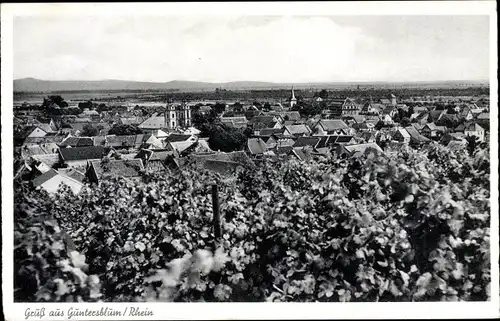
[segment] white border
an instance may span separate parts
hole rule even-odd
[[[490,40],[491,136],[491,196],[492,222],[491,236],[492,276],[492,300],[488,302],[399,303],[282,303],[269,304],[263,303],[191,303],[173,304],[157,303],[140,305],[142,309],[146,308],[156,313],[151,319],[243,319],[279,319],[342,318],[346,319],[361,318],[387,319],[392,318],[479,318],[499,316],[499,292],[498,259],[499,255],[498,210],[498,111],[496,107],[498,102],[497,57],[497,26],[496,3],[492,1],[443,1],[401,2],[357,2],[327,3],[323,2],[259,3],[164,3],[84,4],[80,3],[64,4],[1,4],[1,48],[2,134],[2,221],[3,243],[2,252],[4,258],[12,258],[13,223],[12,216],[13,203],[12,186],[13,169],[10,160],[13,154],[12,129],[13,56],[12,47],[13,16],[40,15],[97,15],[101,16],[120,15],[273,15],[490,15]],[[13,268],[9,259],[3,263],[3,292],[4,314],[7,320],[24,320],[24,311],[26,307],[35,308],[44,306],[48,310],[56,304],[13,304]],[[130,304],[79,304],[78,308],[93,308],[104,306],[116,309]],[[57,304],[60,309],[66,310],[76,304]]]

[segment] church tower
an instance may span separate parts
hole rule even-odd
[[[292,97],[290,101],[290,107],[293,107],[295,104],[296,106],[297,100],[295,97],[294,93],[294,89],[292,86]]]
[[[173,104],[167,103],[167,106],[165,114],[165,124],[168,129],[173,129],[177,127],[177,123],[175,107],[174,108]]]

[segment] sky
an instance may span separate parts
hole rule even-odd
[[[217,82],[240,81],[303,82],[396,81],[475,80],[489,79],[489,16],[239,16],[197,16],[101,17],[97,16],[61,17],[43,17],[32,16],[14,18],[14,79],[29,77],[47,80],[98,80],[111,79],[164,82],[174,80],[183,80]]]

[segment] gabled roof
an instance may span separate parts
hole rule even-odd
[[[318,125],[321,125],[323,129],[327,131],[331,131],[343,129],[347,129],[349,128],[345,122],[341,120],[326,119],[321,119],[318,123]]]
[[[389,114],[395,110],[397,109],[393,106],[388,106],[384,108],[383,113],[385,114]]]
[[[260,154],[264,154],[267,150],[267,146],[263,140],[259,138],[249,138],[247,142],[247,146],[250,153],[254,155]]]
[[[82,183],[85,177],[85,174],[73,168],[62,168],[58,170],[60,174],[62,174],[74,179]]]
[[[441,116],[445,116],[442,114],[446,114],[445,110],[433,110],[429,112],[429,116],[430,116],[432,120],[436,120],[440,118]]]
[[[93,146],[94,144],[92,137],[75,137],[71,136],[64,139],[60,144],[59,142],[59,146],[64,147],[69,146],[74,147]]]
[[[259,135],[262,136],[271,136],[277,134],[281,134],[284,132],[284,128],[274,129],[276,128],[264,128],[259,131]]]
[[[312,158],[310,154],[301,149],[299,149],[293,148],[289,153],[289,155],[292,155],[298,158],[299,160],[304,161],[309,160]]]
[[[465,124],[465,131],[479,131],[484,130],[481,126],[476,123],[467,123],[469,124]]]
[[[387,105],[391,104],[391,101],[390,100],[385,98],[381,98],[380,101],[382,104]]]
[[[424,127],[424,128],[426,127],[430,129],[431,130],[438,130],[437,126],[433,123],[427,123]]]
[[[488,113],[483,112],[481,113],[480,113],[475,117],[479,120],[489,120],[490,118],[490,114]]]
[[[414,127],[410,126],[406,127],[405,126],[406,131],[407,131],[411,138],[418,142],[426,142],[430,140],[426,137],[420,134]]]
[[[98,179],[107,174],[114,176],[127,177],[137,177],[141,175],[139,171],[144,170],[144,167],[141,159],[137,159],[123,160],[110,160],[106,162],[103,162],[99,160],[91,161],[90,160],[91,166],[94,170],[96,174]]]
[[[383,152],[383,150],[375,143],[362,143],[364,144],[344,145],[345,149],[351,153],[359,153],[363,154],[368,150],[372,149],[377,151],[378,152]]]
[[[314,147],[319,143],[321,138],[317,136],[313,136],[311,137],[298,137],[293,146],[294,148],[298,147],[302,147],[309,146]]]
[[[220,118],[221,122],[226,122],[241,123],[245,124],[249,122],[248,121],[246,117],[244,116],[225,117],[224,117],[224,116]]]
[[[335,142],[335,143],[339,144],[340,143],[347,143],[351,141],[353,137],[354,136],[346,135],[340,135],[338,136],[334,136],[332,137],[336,137]]]
[[[405,128],[398,128],[397,131],[402,137],[407,138],[411,138],[410,134],[408,132]]]
[[[285,129],[293,135],[302,134],[310,134],[311,132],[310,128],[306,125],[302,124],[297,124],[299,125],[289,125],[285,126]]]
[[[142,122],[140,123],[138,127],[141,128],[148,128],[159,129],[167,127],[166,120],[164,116],[163,115],[159,116],[154,115],[146,119]]]
[[[192,135],[176,134],[171,134],[165,138],[165,142],[181,142],[186,141],[192,137]]]
[[[336,140],[336,136],[316,136],[320,138],[319,142],[315,145],[315,148],[324,148],[334,144],[335,140]]]
[[[190,159],[194,159],[197,163],[202,163],[210,161],[215,162],[215,161],[220,162],[230,162],[237,163],[241,165],[250,166],[255,166],[254,162],[250,159],[246,153],[242,151],[237,151],[228,153],[222,152],[215,152],[199,154],[192,154],[188,156]]]
[[[297,111],[284,111],[286,112],[282,112],[278,113],[283,117],[284,120],[288,120],[293,121],[300,120],[301,118],[300,113]],[[289,119],[286,119],[287,118]]]
[[[96,159],[100,159],[106,155],[106,150],[101,146],[88,146],[86,147],[63,148],[59,150],[61,156],[64,161],[85,160]]]
[[[41,185],[54,177],[58,175],[58,173],[56,170],[52,169],[50,169],[50,170],[44,173],[32,180],[32,183],[34,187],[37,187]]]
[[[31,158],[32,159],[36,161],[42,162],[49,166],[50,167],[54,166],[55,164],[59,162],[59,154],[55,153],[51,154],[48,154],[32,155]]]

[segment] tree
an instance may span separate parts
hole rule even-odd
[[[406,127],[411,125],[411,121],[410,118],[406,117],[402,118],[402,119],[400,123],[401,123],[401,126]]]
[[[263,106],[263,110],[268,111],[270,111],[271,110],[271,106],[269,102],[265,102]]]
[[[42,104],[42,108],[47,108],[51,106],[53,103],[62,108],[67,107],[68,107],[68,103],[66,102],[62,96],[58,95],[52,95],[45,98],[44,99]]]
[[[212,150],[220,150],[226,152],[241,150],[243,146],[247,140],[244,130],[228,127],[220,125],[216,125],[211,127],[211,131],[209,135],[209,144]]]
[[[217,102],[212,108],[217,114],[222,114],[224,112],[226,108],[226,104],[221,102]]]
[[[323,99],[327,99],[328,97],[328,92],[324,89],[323,89],[319,92],[318,96]]]
[[[141,134],[143,133],[141,129],[136,126],[125,124],[116,124],[109,130],[109,134],[112,135],[119,135],[117,136],[124,135],[134,135]]]
[[[242,112],[243,110],[243,105],[241,103],[237,102],[235,102],[232,107],[233,107],[233,111],[237,113]]]
[[[99,135],[99,130],[91,125],[90,124],[86,124],[83,128],[82,133],[81,131],[81,136],[92,137],[90,136],[95,136]]]
[[[410,107],[409,105],[408,111],[408,115],[411,117],[412,114],[413,116],[414,112],[414,108],[413,103]]]
[[[468,151],[470,156],[473,156],[474,154],[474,153],[480,144],[480,143],[479,139],[475,136],[473,135],[469,135],[471,136],[466,136],[467,147],[467,151]]]
[[[93,105],[91,101],[87,101],[85,102],[80,102],[78,105],[79,108],[83,110],[86,109],[92,109]]]

